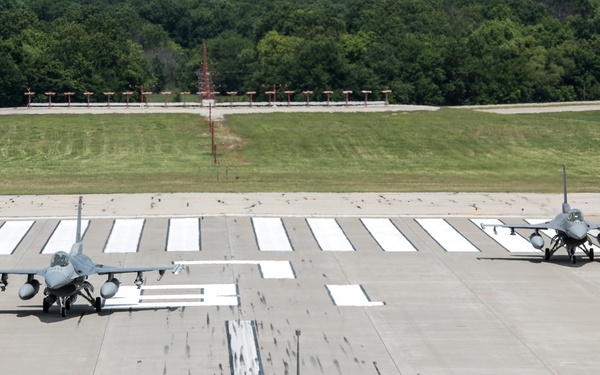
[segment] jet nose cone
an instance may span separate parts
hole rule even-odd
[[[587,235],[587,228],[585,225],[581,224],[576,224],[578,225],[573,225],[568,231],[568,235],[572,238],[579,240],[584,239]]]
[[[66,285],[68,282],[68,278],[66,274],[60,271],[51,271],[46,274],[45,279],[46,285],[51,289],[57,289],[61,287]]]

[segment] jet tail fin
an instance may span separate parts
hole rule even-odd
[[[571,209],[571,208],[568,202],[567,195],[567,183],[566,170],[566,166],[563,162],[563,185],[564,197],[564,201],[562,205],[562,209],[563,213],[568,213]]]
[[[79,196],[78,206],[77,223],[76,238],[76,242],[79,243],[81,242],[81,232],[82,212],[82,196]]]

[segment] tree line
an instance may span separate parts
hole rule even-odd
[[[197,71],[202,68],[202,42],[206,41],[213,82],[218,91],[257,91],[265,100],[268,85],[283,85],[289,90],[314,90],[316,100],[324,100],[323,90],[335,90],[332,100],[343,100],[342,90],[353,90],[357,101],[361,98],[360,90],[373,90],[372,98],[382,100],[381,90],[389,88],[391,103],[450,105],[587,100],[600,100],[600,0],[360,0],[0,0],[0,106],[17,106],[27,103],[26,91],[78,92],[73,100],[84,101],[83,91],[97,92],[95,100],[104,101],[103,91],[116,91],[115,100],[120,100],[120,93],[142,85],[152,90],[197,91]],[[35,95],[33,101],[47,101],[44,95]]]

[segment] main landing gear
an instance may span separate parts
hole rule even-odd
[[[594,249],[590,244],[589,248],[582,244],[578,246],[565,246],[566,249],[572,264],[576,264],[577,260],[575,253],[576,249],[579,248],[586,254],[590,261],[594,261]],[[544,260],[548,261],[552,255],[556,252],[557,249],[562,246],[555,245],[552,249],[546,248],[544,255]]]
[[[57,302],[61,316],[66,318],[67,311],[71,309],[73,305],[76,301],[78,296],[81,296],[86,299],[95,310],[99,313],[102,309],[102,301],[100,297],[94,298],[92,294],[94,290],[93,286],[86,281],[82,284],[82,288],[75,294],[68,296],[63,296],[59,297],[52,294],[47,294],[43,301],[42,309],[44,313],[47,313],[53,304]]]

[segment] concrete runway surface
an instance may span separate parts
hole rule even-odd
[[[134,275],[124,275],[118,298],[108,301],[99,315],[81,298],[63,319],[54,306],[47,315],[41,312],[41,293],[29,301],[18,300],[17,291],[26,278],[13,274],[6,292],[0,294],[0,327],[3,343],[0,359],[4,374],[61,374],[67,371],[85,374],[295,374],[298,358],[301,374],[591,374],[600,367],[600,328],[595,319],[600,307],[600,265],[581,256],[573,266],[561,250],[548,263],[528,244],[528,231],[512,236],[488,234],[478,227],[478,220],[499,219],[507,223],[521,223],[527,219],[549,219],[559,212],[563,195],[410,193],[364,194],[261,193],[257,194],[157,194],[84,196],[83,216],[90,221],[84,236],[85,253],[98,263],[119,266],[167,265],[177,261],[186,267],[178,277],[167,273],[159,283],[155,273],[148,273],[145,285],[138,291],[133,284]],[[47,267],[50,248],[59,240],[61,223],[75,218],[77,196],[0,196],[0,216],[0,269]],[[600,222],[600,198],[593,194],[570,194],[571,206],[581,208],[591,222]],[[8,247],[8,228],[28,221],[32,222]],[[106,277],[90,277],[98,292]],[[522,242],[507,242],[509,236]],[[300,330],[298,352],[296,329]]]

